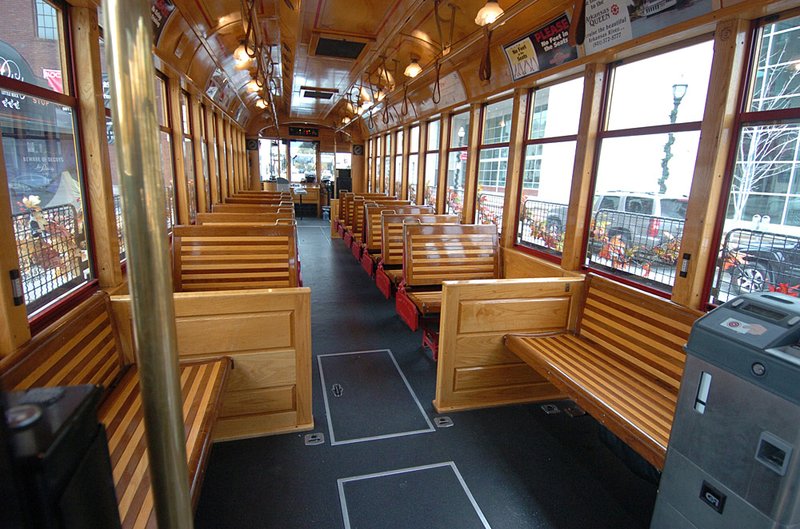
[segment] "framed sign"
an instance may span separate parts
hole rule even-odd
[[[503,47],[511,72],[513,80],[518,80],[538,72],[564,63],[576,59],[578,55],[577,49],[568,45],[569,20],[566,13],[535,30],[530,34]]]
[[[352,147],[352,154],[356,156],[363,156],[364,154],[364,145],[362,144],[353,144]]]

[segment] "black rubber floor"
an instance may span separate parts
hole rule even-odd
[[[425,433],[331,446],[318,364],[315,357],[313,376],[315,432],[325,434],[325,444],[311,446],[303,444],[307,432],[214,444],[196,516],[197,528],[271,528],[380,529],[394,527],[449,529],[466,527],[576,529],[635,529],[648,527],[655,498],[655,486],[635,476],[598,440],[598,424],[589,416],[571,418],[564,413],[546,415],[538,405],[514,406],[450,414],[454,426]],[[421,332],[411,333],[395,314],[393,300],[386,301],[339,239],[329,239],[329,223],[307,218],[298,223],[303,280],[312,290],[313,355],[390,349],[431,422],[438,416],[432,408],[436,369],[428,351],[421,350]],[[364,422],[377,410],[392,409],[376,401],[364,407]],[[372,382],[362,373],[363,385]]]

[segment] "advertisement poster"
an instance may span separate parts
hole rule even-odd
[[[175,7],[172,0],[152,0],[151,7],[151,17],[153,25],[154,42],[157,46],[162,31]]]
[[[691,19],[710,12],[712,8],[712,0],[586,0],[585,17],[586,36],[584,44],[586,55],[591,54],[624,42]]]
[[[504,47],[504,51],[510,67],[513,80],[519,80],[538,71],[547,69],[577,58],[577,49],[568,45],[569,20],[566,13],[540,27],[530,34]]]

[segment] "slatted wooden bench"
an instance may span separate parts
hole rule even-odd
[[[102,385],[105,389],[103,399],[97,416],[106,428],[115,489],[123,528],[156,528],[152,496],[137,366],[126,359],[108,297],[104,292],[98,292],[34,337],[22,348],[0,362],[0,374],[4,387],[9,390],[21,390],[40,387],[86,384]],[[230,366],[229,358],[217,358],[182,364],[180,374],[190,487],[193,505],[197,503],[211,444],[211,432],[221,405],[220,398]]]
[[[296,230],[295,225],[245,226],[177,226],[173,228],[173,283],[176,292],[291,287],[301,286]]]
[[[544,376],[656,468],[662,470],[685,361],[683,347],[686,343],[693,323],[703,313],[633,289],[591,273],[586,280],[584,304],[575,329],[542,335],[522,335],[510,334],[505,337],[506,347]]]
[[[254,225],[274,225],[277,221],[282,220],[294,221],[294,215],[293,210],[279,210],[275,213],[197,213],[196,218],[196,224],[205,226],[220,225],[237,225],[241,226]]]
[[[277,205],[283,202],[292,201],[291,196],[283,197],[284,196],[259,197],[238,195],[225,198],[225,203],[230,204],[242,204],[265,205]]]
[[[409,200],[397,200],[392,198],[384,199],[361,199],[361,197],[355,197],[354,202],[353,224],[351,231],[352,237],[351,250],[355,258],[360,261],[365,237],[364,233],[366,228],[366,207],[369,205],[382,206],[380,205],[401,206],[411,205]]]
[[[381,203],[365,204],[365,217],[361,261],[362,267],[370,277],[374,277],[376,266],[380,262],[381,254],[382,228],[382,214],[434,214],[433,207],[400,204],[396,205],[383,202]]]
[[[428,224],[406,224],[404,226],[404,243],[402,280],[396,294],[396,308],[398,313],[413,331],[418,328],[421,317],[438,316],[441,311],[442,292],[441,288],[443,281],[452,280],[494,279],[500,278],[498,235],[496,225]],[[438,322],[434,324],[426,324],[423,329],[423,344],[432,350],[434,361],[438,356]]]
[[[358,194],[349,192],[342,194],[340,206],[340,220],[339,231],[348,249],[352,242],[352,233],[348,238],[347,233],[351,231],[353,222],[354,214],[356,210],[353,200],[357,197],[367,200],[390,199],[396,199],[396,197],[391,197],[383,193],[368,193]]]
[[[390,299],[394,289],[402,279],[403,251],[403,232],[404,224],[408,222],[432,224],[440,223],[449,224],[459,224],[459,217],[455,215],[411,214],[387,214],[381,215],[381,245],[380,260],[375,275],[376,285],[386,299]]]

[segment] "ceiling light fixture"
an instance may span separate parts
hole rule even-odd
[[[485,26],[494,22],[504,13],[504,11],[495,0],[488,0],[484,6],[479,11],[475,19],[475,23],[480,26]]]
[[[419,58],[412,56],[411,59],[411,63],[405,68],[404,73],[405,77],[413,78],[421,73],[422,69],[418,62]]]
[[[248,92],[250,93],[254,93],[260,90],[261,86],[260,88],[258,81],[256,79],[252,79],[247,83],[246,87]]]

